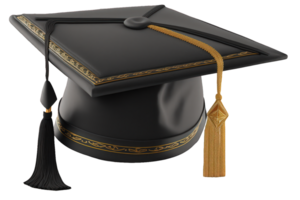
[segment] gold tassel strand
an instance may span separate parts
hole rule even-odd
[[[203,176],[208,177],[220,177],[225,176],[225,121],[228,117],[228,114],[224,106],[221,101],[222,98],[221,93],[221,89],[222,75],[224,64],[222,56],[212,47],[207,44],[197,40],[170,30],[168,29],[153,25],[150,25],[147,27],[152,29],[165,34],[182,40],[198,47],[206,51],[212,55],[216,61],[217,65],[217,93],[215,102],[211,108],[208,113],[208,117],[207,122],[205,129],[204,144],[204,161]]]

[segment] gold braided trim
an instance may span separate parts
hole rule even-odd
[[[63,127],[60,121],[59,117],[57,117],[56,122],[58,128],[63,135],[67,138],[81,145],[98,150],[114,153],[122,154],[137,155],[153,154],[160,153],[176,149],[186,144],[193,139],[197,132],[202,121],[202,116],[198,124],[194,129],[193,132],[186,137],[177,141],[171,143],[155,146],[140,147],[130,146],[124,146],[112,144],[105,143],[98,141],[93,140],[83,137],[72,132]]]
[[[99,85],[112,82],[123,80],[151,75],[180,70],[196,67],[213,64],[217,62],[213,59],[207,60],[190,63],[160,68],[146,70],[137,72],[129,73],[101,78],[98,77],[86,67],[79,62],[67,53],[61,48],[56,44],[50,40],[49,49],[53,52],[63,60],[71,67],[95,85]],[[18,20],[26,27],[30,30],[38,37],[43,40],[45,40],[45,33],[28,19],[24,16],[17,16]],[[258,53],[254,53],[246,51],[242,52],[236,53],[225,56],[223,56],[223,59],[226,60],[241,57],[249,56],[254,55],[258,55]]]

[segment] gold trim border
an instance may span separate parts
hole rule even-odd
[[[106,143],[89,139],[76,134],[63,127],[60,121],[59,117],[57,117],[56,122],[58,128],[62,135],[64,135],[64,136],[72,141],[84,146],[98,150],[104,151],[112,153],[125,154],[134,155],[138,155],[153,154],[160,153],[176,149],[186,144],[192,140],[198,131],[200,125],[202,121],[203,117],[202,116],[198,124],[194,129],[193,132],[186,137],[184,138],[171,143],[160,145],[154,146],[140,147],[130,146],[126,146],[111,144]]]
[[[214,64],[217,62],[213,59],[184,64],[153,69],[136,72],[130,73],[101,78],[98,77],[91,71],[67,53],[65,51],[52,41],[50,39],[49,49],[53,52],[63,60],[71,67],[95,85],[99,85],[112,82],[123,80],[151,75],[180,70],[207,65]],[[26,27],[30,30],[38,37],[43,40],[45,40],[45,32],[43,31],[35,25],[28,19],[22,15],[16,18]],[[242,57],[254,55],[258,55],[258,53],[249,52],[245,50],[244,52],[236,53],[225,56],[223,56],[224,61],[225,60]]]

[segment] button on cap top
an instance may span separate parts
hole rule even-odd
[[[151,22],[148,18],[144,17],[131,17],[127,18],[124,22],[124,25],[129,28],[134,29],[142,29],[147,28],[147,26],[151,24]]]

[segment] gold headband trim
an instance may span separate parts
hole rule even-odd
[[[171,143],[161,145],[153,146],[142,147],[128,146],[114,145],[116,144],[110,144],[98,141],[83,137],[74,133],[63,127],[60,121],[59,117],[57,117],[56,122],[58,128],[62,135],[63,135],[67,138],[81,145],[98,150],[114,153],[122,154],[137,155],[153,154],[160,153],[176,149],[186,144],[192,140],[196,134],[202,121],[202,116],[198,124],[194,129],[193,132],[186,137],[184,138]]]

